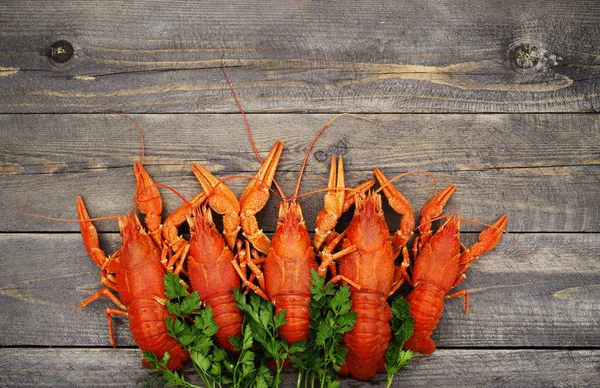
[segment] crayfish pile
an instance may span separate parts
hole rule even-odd
[[[144,353],[144,363],[162,376],[169,385],[190,385],[178,371],[189,359],[206,386],[278,386],[282,368],[291,365],[299,370],[299,383],[314,386],[315,380],[322,386],[337,385],[336,374],[362,380],[372,379],[377,372],[388,372],[388,387],[395,372],[411,360],[412,352],[431,353],[436,349],[431,335],[440,319],[446,298],[465,296],[465,313],[468,309],[468,291],[448,292],[466,279],[465,272],[473,261],[497,245],[509,220],[504,216],[481,233],[477,242],[469,248],[459,242],[461,219],[455,215],[442,215],[443,209],[457,187],[451,185],[432,197],[423,208],[417,226],[412,206],[380,169],[374,169],[374,178],[351,189],[345,187],[343,158],[333,157],[322,210],[318,214],[311,238],[297,198],[304,163],[293,196],[287,198],[274,179],[284,145],[277,140],[256,175],[249,182],[239,198],[227,186],[226,177],[219,179],[198,163],[191,168],[203,190],[189,201],[182,197],[183,205],[163,220],[160,185],[153,182],[141,161],[133,165],[136,181],[135,209],[146,216],[143,224],[135,211],[118,219],[122,240],[119,250],[108,257],[100,247],[97,234],[81,197],[76,198],[83,241],[89,255],[101,270],[101,283],[107,287],[81,302],[80,308],[103,296],[110,298],[118,308],[106,308],[111,344],[115,346],[112,315],[128,316],[132,337]],[[266,206],[273,182],[281,194],[276,231],[270,238],[260,228],[256,216]],[[381,191],[393,210],[402,216],[398,230],[391,233],[384,217]],[[390,306],[387,301],[405,282],[413,288],[408,298],[396,297]],[[353,209],[353,217],[345,229],[336,231],[341,215]],[[213,212],[222,217],[223,231],[216,230]],[[179,227],[185,224],[189,227],[189,236],[180,233]],[[431,223],[442,219],[443,223],[435,233]]]

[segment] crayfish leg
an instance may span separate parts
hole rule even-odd
[[[177,268],[183,267],[183,263],[187,257],[189,249],[189,242],[178,234],[178,227],[182,225],[187,219],[188,213],[191,211],[195,211],[205,201],[207,194],[203,192],[201,192],[187,203],[183,205],[169,216],[167,218],[164,223],[162,228],[164,241],[172,250],[174,254],[166,265],[169,269],[177,263]]]
[[[79,304],[78,309],[80,309],[93,301],[97,300],[103,296],[107,297],[121,309],[126,310],[125,305],[107,288],[101,289],[93,295],[89,297],[84,300]]]
[[[113,314],[117,315],[121,315],[128,316],[127,309],[119,299],[107,288],[103,288],[91,296],[82,301],[77,308],[79,309],[96,300],[104,296],[108,297],[111,301],[117,305],[121,309],[109,308],[106,309],[106,315],[109,326],[110,343],[114,347],[116,347],[113,328],[112,319]]]
[[[375,180],[371,179],[358,185],[352,191],[345,192],[344,168],[341,154],[336,162],[335,156],[332,157],[329,181],[328,182],[328,190],[324,198],[324,208],[317,214],[315,233],[313,244],[317,251],[324,244],[328,243],[332,235],[336,235],[334,229],[339,219],[344,212],[348,211],[355,202],[356,194],[364,194],[375,184]]]
[[[192,164],[192,171],[198,180],[202,187],[209,197],[208,202],[211,208],[216,212],[223,215],[223,223],[224,233],[229,248],[233,250],[240,228],[240,219],[239,215],[240,211],[240,204],[237,198],[230,188],[225,185],[222,181],[218,179],[202,166],[198,164]]]
[[[326,246],[321,253],[321,257],[322,261],[318,269],[318,274],[322,277],[326,275],[327,269],[331,267],[334,263],[338,259],[356,251],[357,247],[353,245],[347,247],[339,251],[334,254],[331,253],[339,244],[344,237],[345,237],[346,231],[341,233]],[[336,274],[332,272],[332,277]]]
[[[407,270],[410,266],[410,262],[407,248],[405,246],[402,250],[403,261],[400,265],[395,267],[395,272],[394,281],[388,297],[394,294],[402,285],[405,281],[410,284],[412,283],[410,277],[407,272]]]
[[[344,187],[345,189],[344,169],[342,156],[339,156],[339,161],[336,161],[336,157],[332,155],[330,172],[328,184],[328,190],[324,197],[324,206],[317,215],[315,233],[313,244],[316,249],[320,249],[321,246],[332,232],[342,214],[345,197]]]
[[[503,216],[491,226],[481,232],[477,242],[471,246],[471,248],[465,250],[461,255],[459,259],[459,274],[465,272],[470,266],[473,261],[477,260],[480,256],[494,248],[499,242],[505,229],[506,229],[508,222],[508,216]]]
[[[247,240],[245,243],[245,249],[239,251],[238,253],[231,262],[238,275],[242,281],[243,286],[253,290],[259,296],[268,301],[270,300],[264,291],[264,274],[250,259],[250,245]],[[248,280],[245,271],[246,264],[252,271],[252,275],[255,275],[261,285],[260,287]],[[243,262],[244,270],[241,269],[239,261]]]
[[[145,221],[148,232],[157,246],[162,246],[162,227],[161,223],[162,203],[162,198],[157,186],[141,163],[136,161],[133,167],[134,173],[136,180],[136,205],[142,214],[146,215]]]
[[[336,275],[327,283],[337,283],[341,281],[342,281],[350,285],[359,291],[361,290],[361,286],[355,282],[345,276],[341,275]]]
[[[128,312],[126,311],[121,310],[113,308],[107,308],[106,311],[106,315],[109,327],[109,330],[110,342],[113,347],[116,348],[116,342],[114,336],[113,322],[112,315],[120,315],[129,317],[128,316]]]
[[[420,245],[421,247],[428,243],[432,235],[431,226],[432,228],[432,219],[437,217],[442,213],[443,209],[456,189],[456,185],[449,185],[443,190],[428,201],[421,211],[419,228],[420,236]]]
[[[466,290],[463,290],[447,295],[443,298],[448,299],[456,297],[464,296],[465,300],[465,309],[464,313],[467,314],[468,312],[468,298],[469,292]],[[463,277],[463,279],[461,281],[465,279]]]
[[[90,218],[82,198],[81,196],[77,196],[76,201],[81,234],[84,245],[89,255],[96,265],[101,268],[104,268],[110,260],[106,255],[104,251],[100,248],[97,230],[89,219]]]

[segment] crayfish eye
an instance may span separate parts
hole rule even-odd
[[[191,232],[196,232],[196,226],[191,226],[190,228]]]
[[[141,230],[140,226],[136,225],[136,227],[135,227],[138,232]]]
[[[124,235],[122,231],[119,232],[121,238],[122,236],[123,238],[123,234]]]
[[[381,210],[379,206],[376,206],[375,208],[375,212],[378,213],[381,211]]]
[[[213,228],[214,227],[214,223],[210,222],[209,221],[208,226],[209,228]]]
[[[285,221],[285,217],[280,217],[278,221],[280,222],[278,223],[284,223]]]
[[[296,220],[298,223],[301,222],[302,218],[299,216],[297,216]]]

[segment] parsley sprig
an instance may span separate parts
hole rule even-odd
[[[356,312],[350,312],[352,304],[349,287],[345,285],[340,287],[333,283],[325,283],[325,278],[318,275],[314,269],[311,273],[311,285],[310,289],[312,296],[309,306],[311,319],[310,336],[306,351],[292,357],[295,367],[299,370],[298,387],[302,385],[304,379],[304,387],[313,387],[317,379],[321,387],[339,387],[339,382],[334,371],[339,371],[345,360],[348,351],[342,345],[343,335],[354,327],[357,317]]]
[[[254,345],[253,333],[251,327],[246,323],[243,328],[243,338],[234,337],[230,337],[230,342],[234,345],[237,350],[241,351],[233,370],[233,387],[254,387],[267,388],[273,386],[274,380],[272,372],[266,365],[260,349],[256,349]]]
[[[290,360],[299,371],[298,386],[313,387],[317,381],[321,387],[336,388],[340,385],[335,373],[344,363],[348,351],[342,345],[343,335],[354,327],[357,316],[351,309],[350,291],[347,285],[339,287],[332,283],[328,283],[313,270],[311,274],[311,300],[309,306],[311,322],[309,342],[300,341],[290,345],[278,335],[278,330],[285,322],[285,310],[275,315],[273,305],[252,292],[248,297],[239,290],[233,289],[236,303],[245,313],[242,338],[230,337],[230,341],[240,353],[237,359],[215,345],[212,338],[218,329],[210,307],[202,308],[199,295],[195,292],[187,295],[186,288],[177,276],[168,272],[164,278],[165,294],[170,300],[165,303],[169,312],[175,317],[165,317],[169,334],[175,338],[189,351],[192,364],[206,387],[215,388],[230,385],[234,387],[278,387],[281,381],[281,372],[286,360]],[[386,355],[387,387],[391,385],[394,375],[413,358],[413,353],[402,349],[404,344],[412,334],[414,321],[409,312],[409,304],[402,298],[396,298],[391,305],[392,315],[390,322],[393,333]],[[184,374],[166,369],[170,356],[167,352],[161,359],[151,352],[144,352],[144,357],[150,364],[153,371],[161,375],[164,384],[168,386],[199,387],[185,380]],[[276,368],[275,377],[266,364],[266,358],[272,359]]]
[[[414,329],[414,320],[410,315],[410,307],[408,302],[402,297],[398,297],[393,300],[391,308],[392,312],[392,317],[390,321],[392,332],[392,338],[389,344],[386,356],[386,360],[387,384],[386,388],[390,387],[394,376],[398,371],[413,359],[414,353],[410,350],[403,350],[404,343],[412,336]]]
[[[156,374],[161,381],[157,381],[158,385],[164,387],[169,386],[175,386],[195,388],[201,388],[201,387],[190,383],[186,381],[184,376],[176,371],[171,371],[167,368],[167,364],[170,358],[169,352],[165,352],[164,356],[159,359],[153,352],[145,351],[143,354],[144,359],[150,364],[152,372]],[[155,382],[149,378],[144,387],[153,387]]]
[[[285,316],[285,309],[278,314],[274,314],[274,307],[270,302],[263,299],[254,293],[250,291],[249,301],[243,293],[238,289],[234,289],[234,296],[237,305],[241,310],[245,312],[244,331],[244,342],[251,339],[259,343],[268,357],[272,359],[275,364],[276,374],[271,385],[277,388],[281,381],[280,375],[286,360],[294,353],[303,351],[305,348],[305,341],[299,341],[295,342],[290,346],[285,339],[279,338],[278,328],[286,323]]]
[[[164,278],[165,296],[171,300],[165,303],[168,311],[175,317],[165,316],[167,329],[170,335],[178,340],[183,347],[188,350],[193,366],[206,387],[214,388],[233,383],[232,374],[234,365],[228,353],[215,345],[212,336],[217,332],[218,328],[213,317],[213,313],[210,307],[202,309],[200,297],[196,291],[186,296],[186,288],[177,276],[171,273],[167,273]],[[187,382],[183,376],[174,371],[170,371],[165,367],[170,357],[167,352],[160,361],[153,353],[145,352],[144,357],[151,364],[153,371],[162,373],[163,379],[167,385],[177,386],[194,387],[191,383]],[[188,317],[192,318],[193,323],[189,322]]]

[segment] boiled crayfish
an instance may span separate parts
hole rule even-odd
[[[465,248],[460,242],[460,229],[461,219],[456,216],[449,216],[445,222],[432,237],[430,219],[437,217],[456,188],[454,185],[450,185],[427,203],[423,210],[421,218],[423,222],[420,226],[420,238],[415,239],[413,252],[416,258],[412,270],[412,279],[409,283],[414,287],[407,299],[410,305],[411,315],[414,319],[414,335],[405,343],[405,348],[418,352],[429,354],[436,350],[436,345],[430,337],[441,317],[444,307],[444,299],[461,296],[465,296],[465,313],[468,313],[468,291],[462,290],[451,294],[447,293],[466,279],[465,271],[469,268],[472,262],[495,247],[499,242],[508,223],[508,218],[504,215],[495,223],[480,233],[478,241],[469,248]],[[409,253],[404,249],[403,254],[406,261]],[[404,273],[405,278],[410,279],[408,274]]]
[[[166,270],[163,264],[167,253],[144,228],[135,213],[118,218],[122,240],[120,249],[109,257],[100,249],[97,232],[91,221],[81,197],[77,197],[77,205],[83,242],[90,257],[101,269],[101,282],[107,287],[81,302],[80,308],[103,296],[107,297],[120,308],[106,308],[106,316],[109,324],[110,342],[116,347],[111,315],[120,315],[129,317],[129,326],[133,338],[142,351],[151,351],[161,358],[167,351],[171,356],[167,365],[168,369],[180,369],[183,363],[189,359],[189,354],[167,331],[165,317],[170,316],[165,305],[164,287],[163,280]],[[136,162],[134,169],[137,180],[137,193],[145,193],[147,189],[154,192],[148,201],[136,201],[138,208],[148,215],[152,214],[159,219],[156,225],[160,225],[160,215],[162,211],[162,202],[160,194],[141,163]],[[154,236],[160,236],[159,228],[155,225]],[[111,291],[119,292],[120,301]]]
[[[386,301],[403,283],[404,277],[397,275],[402,272],[394,264],[395,259],[410,237],[414,226],[413,210],[410,204],[398,190],[391,186],[383,190],[392,206],[392,208],[402,215],[399,231],[391,238],[388,226],[383,214],[381,196],[375,192],[354,194],[355,209],[354,215],[347,229],[331,240],[322,251],[322,265],[329,265],[336,260],[340,276],[350,285],[352,308],[357,314],[357,320],[353,330],[345,334],[343,344],[348,350],[346,361],[339,373],[363,380],[372,379],[376,372],[383,368],[387,346],[392,334],[390,326],[391,310]],[[338,220],[343,210],[349,206],[343,195],[338,192],[336,208],[338,212],[329,216]],[[341,156],[338,163],[338,180],[343,174],[343,164]],[[341,250],[333,253],[341,241]],[[331,221],[330,230],[335,225]],[[330,231],[321,231],[322,235]],[[376,172],[376,177],[382,181]],[[326,196],[326,201],[332,200]],[[333,158],[332,165],[336,164]]]

